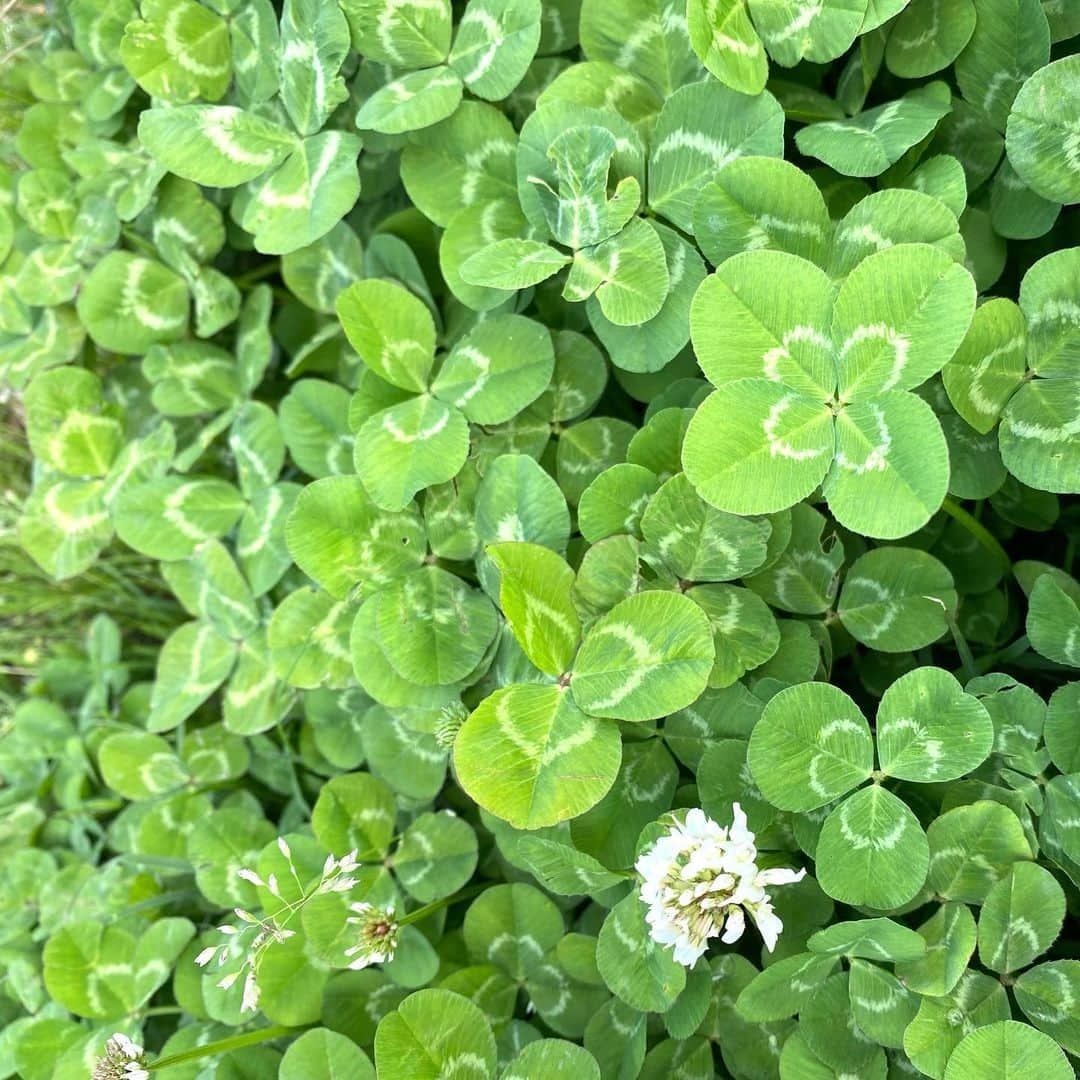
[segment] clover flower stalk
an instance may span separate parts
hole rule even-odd
[[[743,936],[748,912],[771,953],[784,926],[773,909],[767,888],[797,882],[805,876],[806,869],[758,868],[755,835],[747,827],[747,817],[738,803],[734,803],[731,828],[721,826],[699,809],[691,809],[682,823],[677,823],[637,860],[635,867],[641,876],[640,899],[649,906],[646,918],[653,941],[672,948],[675,961],[691,968],[706,951],[710,939],[717,937],[729,945]]]
[[[103,1054],[95,1064],[91,1080],[150,1080],[144,1048],[122,1033],[115,1033],[106,1041]]]

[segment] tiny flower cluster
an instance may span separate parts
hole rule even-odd
[[[92,1080],[149,1080],[149,1073],[145,1067],[146,1063],[144,1048],[122,1033],[115,1033],[106,1041],[103,1056],[97,1060],[92,1075]]]
[[[358,902],[350,905],[350,910],[355,913],[346,919],[347,924],[358,926],[358,939],[356,944],[345,950],[345,955],[351,959],[349,966],[353,970],[364,968],[372,964],[390,962],[396,951],[400,926],[394,918],[394,908],[392,904],[383,909],[366,902]]]
[[[258,1007],[259,995],[257,976],[262,956],[271,945],[284,942],[296,934],[287,925],[310,898],[319,893],[345,893],[358,883],[353,873],[360,866],[356,849],[341,857],[327,856],[320,877],[313,887],[302,881],[292,860],[291,849],[284,838],[278,838],[277,845],[299,890],[298,899],[285,899],[275,873],[264,878],[254,870],[242,868],[237,871],[237,877],[268,892],[283,903],[280,909],[261,918],[242,908],[235,908],[234,912],[241,925],[222,925],[216,929],[228,939],[224,944],[206,947],[195,958],[195,964],[205,967],[215,960],[218,968],[222,968],[239,953],[241,960],[240,966],[223,974],[216,986],[227,991],[244,975],[241,1011],[253,1011]],[[385,912],[369,904],[353,904],[350,909],[359,914],[346,920],[359,925],[359,941],[346,955],[358,958],[349,966],[360,967],[389,960],[396,950],[398,925],[392,918],[392,909]]]
[[[731,829],[722,827],[698,809],[690,809],[683,824],[677,823],[636,861],[636,868],[643,878],[639,896],[649,907],[646,917],[654,941],[673,948],[675,961],[691,968],[706,951],[709,939],[718,936],[729,945],[741,937],[745,928],[745,911],[750,913],[770,953],[774,948],[783,924],[774,911],[766,887],[798,882],[806,873],[785,868],[758,869],[755,835],[747,829],[747,817],[738,803],[734,803]]]
[[[460,702],[453,702],[443,708],[435,724],[433,733],[437,744],[440,748],[447,750],[452,749],[458,734],[469,714],[467,708]]]

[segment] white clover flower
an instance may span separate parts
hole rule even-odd
[[[95,1064],[91,1080],[149,1080],[149,1073],[146,1067],[145,1052],[142,1046],[133,1042],[129,1037],[121,1033],[115,1033],[105,1043],[105,1053]]]
[[[366,902],[357,902],[350,905],[350,910],[356,914],[346,918],[347,923],[358,927],[358,939],[356,944],[345,950],[345,956],[351,959],[349,967],[354,970],[364,968],[372,964],[390,962],[396,951],[400,926],[393,916],[393,906],[383,909]]]
[[[746,816],[738,803],[733,804],[733,826],[725,828],[708,818],[701,809],[690,809],[683,824],[676,824],[637,860],[636,868],[643,878],[639,895],[649,908],[646,917],[654,941],[672,948],[675,961],[691,968],[705,952],[710,938],[718,936],[727,944],[737,941],[745,930],[745,912],[749,913],[771,953],[784,926],[772,907],[766,887],[794,883],[804,878],[806,870],[759,869],[754,834],[748,830]]]

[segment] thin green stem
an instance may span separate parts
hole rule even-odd
[[[306,1028],[293,1028],[276,1025],[223,1039],[167,1056],[146,1066],[150,1072],[155,1072],[203,1058],[226,1053],[286,1036],[301,1033]]]
[[[138,252],[146,256],[152,257],[156,257],[156,250],[152,244],[146,238],[142,236],[133,228],[129,226],[122,229],[123,238]]]
[[[278,259],[263,264],[235,277],[234,282],[238,288],[244,289],[265,279],[278,272],[279,268]]]
[[[961,673],[965,683],[979,676],[980,670],[969,645],[959,626],[954,614],[947,611],[945,616],[957,650],[961,660]]]
[[[1008,571],[1011,566],[1011,560],[1000,543],[986,527],[950,497],[946,497],[942,505],[942,510],[948,514],[972,535],[1001,565],[1004,571]]]
[[[450,905],[477,895],[489,886],[479,883],[467,887],[452,895],[432,902],[404,915],[398,922],[403,926],[418,922],[430,915]]]
[[[0,65],[6,64],[14,58],[18,54],[40,43],[43,39],[45,35],[38,35],[38,36],[28,39],[13,47],[0,58]]]
[[[992,671],[995,666],[1009,663],[1014,661],[1030,650],[1030,644],[1026,634],[1008,645],[983,658],[980,663],[980,669],[984,672]]]
[[[74,818],[86,815],[113,813],[121,809],[125,804],[123,800],[102,798],[88,800],[75,808],[58,809],[50,812],[50,818]],[[190,869],[190,864],[179,860],[173,860],[174,865],[183,869]]]
[[[151,910],[165,906],[174,901],[197,898],[200,894],[194,889],[180,889],[167,891],[129,905],[115,912],[115,917],[120,918],[124,916],[146,910]]]
[[[278,739],[284,751],[289,770],[288,775],[293,796],[309,817],[311,813],[311,806],[302,788],[295,764],[296,760],[291,748],[286,730],[283,726],[278,726],[277,731]]]

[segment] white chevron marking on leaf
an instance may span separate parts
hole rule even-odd
[[[206,108],[201,112],[199,122],[202,133],[220,153],[235,163],[252,166],[270,167],[275,158],[275,153],[271,149],[255,150],[246,149],[235,137],[234,132],[237,113],[235,109],[225,106]]]
[[[852,461],[844,452],[838,450],[835,459],[838,466],[857,475],[862,475],[874,471],[884,471],[888,466],[888,455],[892,446],[891,432],[886,422],[883,410],[878,405],[871,404],[867,405],[878,429],[877,436],[878,440],[861,463]]]
[[[796,450],[787,440],[777,435],[777,429],[784,414],[790,407],[794,400],[794,394],[785,396],[771,407],[768,415],[763,422],[763,430],[772,457],[783,457],[790,460],[803,461],[822,456],[826,452],[825,448]]]
[[[739,156],[739,151],[730,147],[722,140],[704,133],[680,128],[670,133],[654,150],[654,158],[663,154],[682,149],[694,151],[709,158],[717,170]]]

